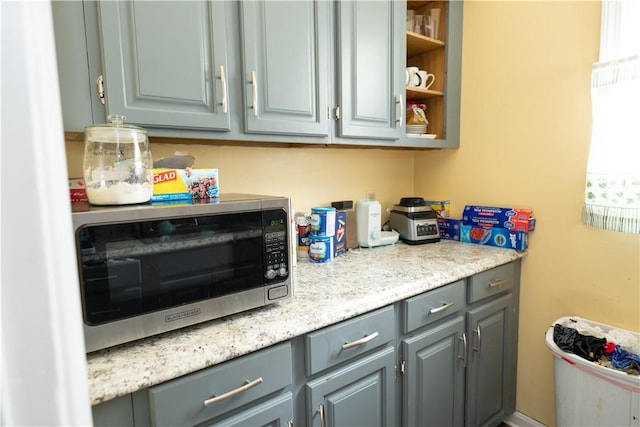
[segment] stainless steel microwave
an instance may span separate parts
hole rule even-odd
[[[72,210],[83,313],[86,352],[90,352],[262,306],[292,297],[293,284],[290,272],[291,259],[289,198],[228,193],[208,202],[179,201],[114,207],[91,206],[87,203],[72,203]]]

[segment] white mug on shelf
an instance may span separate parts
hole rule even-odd
[[[435,75],[431,74],[424,70],[419,70],[418,72],[419,80],[420,78],[419,84],[417,87],[425,89],[430,89],[431,85],[432,86],[435,81]]]
[[[421,82],[421,78],[418,73],[420,68],[416,67],[407,67],[406,70],[406,86],[409,87],[418,87]]]

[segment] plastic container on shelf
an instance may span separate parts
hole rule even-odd
[[[640,376],[629,374],[623,371],[601,365],[560,349],[553,340],[554,329],[551,325],[545,336],[546,344],[554,355],[554,371],[556,414],[557,426],[640,426]],[[559,318],[554,324],[566,326],[575,319],[598,328],[608,333],[613,332],[624,332],[640,341],[640,333],[621,330],[612,326],[588,320],[575,316]]]

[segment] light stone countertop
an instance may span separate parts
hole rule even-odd
[[[249,311],[92,353],[87,356],[87,362],[90,397],[94,405],[234,358],[376,309],[523,257],[527,254],[507,249],[444,240],[440,242],[414,246],[401,243],[389,246],[352,250],[338,257],[332,263],[318,264],[302,261],[294,268],[294,297],[285,301]]]

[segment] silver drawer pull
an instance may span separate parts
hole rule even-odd
[[[489,283],[488,286],[490,288],[497,288],[501,287],[507,283],[508,282],[504,279],[499,280],[495,281]]]
[[[208,406],[212,404],[216,403],[234,396],[246,391],[253,387],[255,387],[263,382],[262,376],[250,382],[246,381],[244,385],[237,388],[226,393],[222,394],[218,396],[214,395],[213,397],[209,399],[204,401],[204,406]]]
[[[353,342],[348,342],[342,345],[343,350],[358,346],[366,343],[371,341],[376,338],[379,334],[378,332],[373,333]]]
[[[445,304],[439,307],[430,309],[429,312],[431,314],[436,314],[441,312],[455,305],[455,301],[453,301]]]

